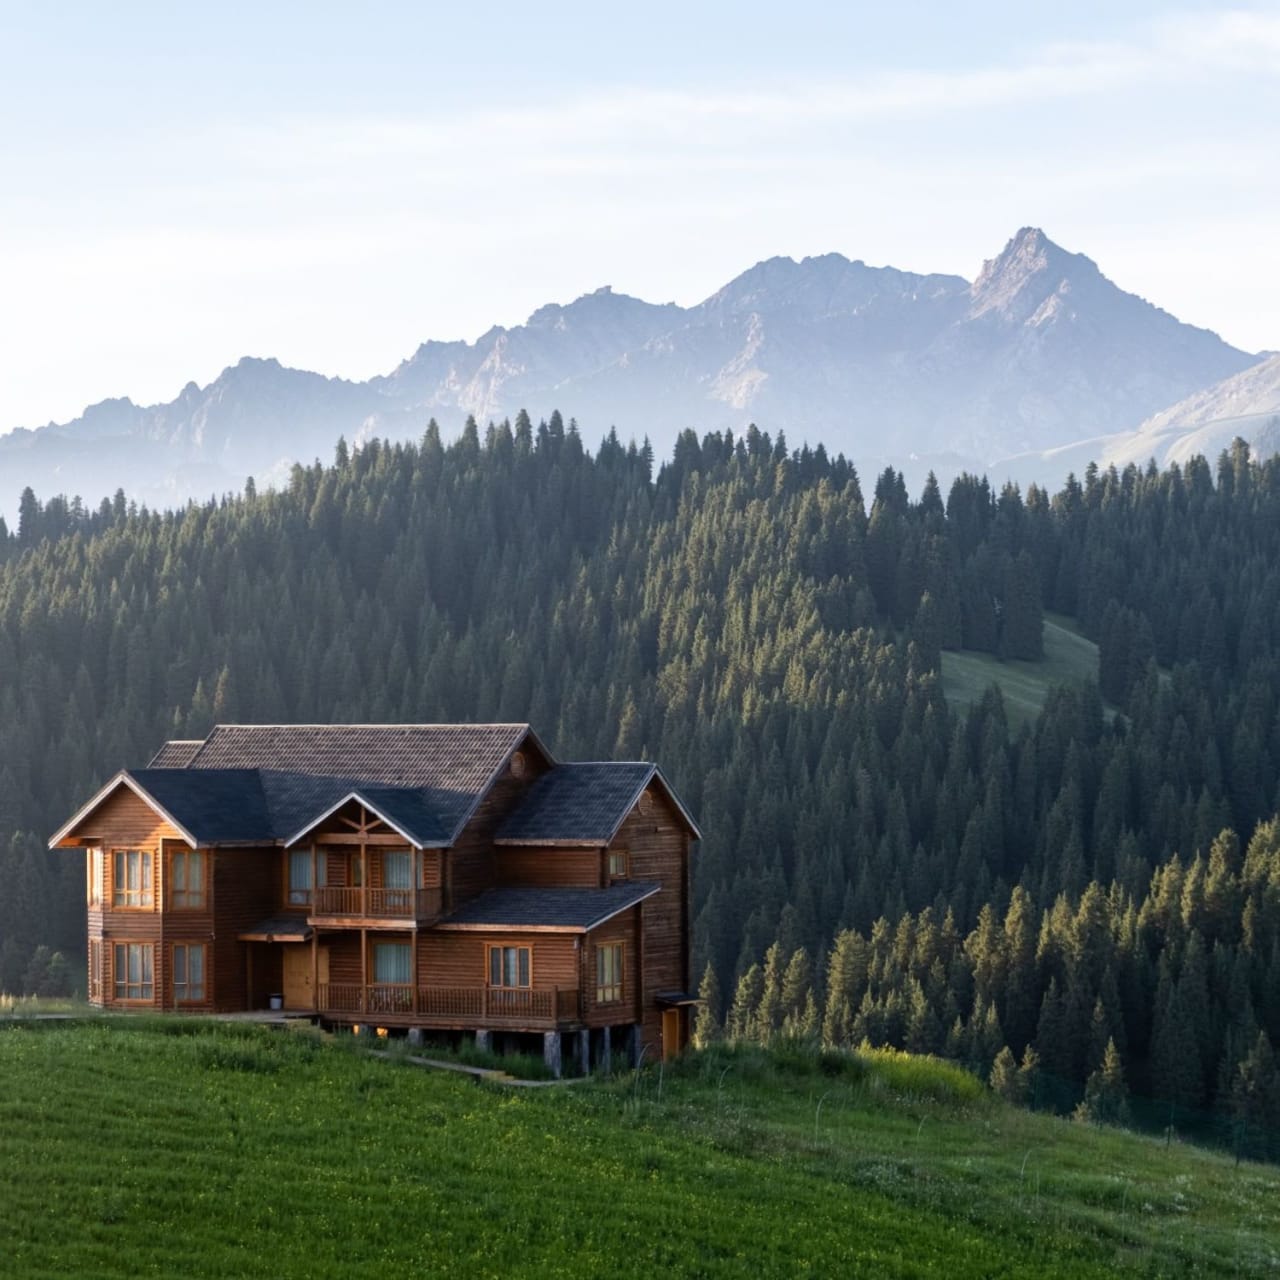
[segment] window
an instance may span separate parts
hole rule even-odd
[[[89,906],[100,907],[103,902],[104,874],[104,860],[102,848],[92,848],[88,850],[87,867],[88,882],[87,899]]]
[[[492,946],[489,950],[489,983],[490,987],[515,988],[528,988],[531,984],[530,948],[522,946]]]
[[[103,944],[101,940],[91,939],[89,943],[88,958],[88,999],[94,1003],[101,1003],[103,996]]]
[[[597,949],[597,984],[596,999],[597,1003],[608,1003],[620,1001],[623,995],[623,947],[621,943],[601,944]]]
[[[373,945],[373,975],[375,983],[409,985],[412,981],[411,956],[411,947],[409,943],[401,942],[378,942]]]
[[[312,899],[312,853],[310,849],[296,849],[290,851],[288,866],[288,902],[292,905],[308,905]]]
[[[204,855],[201,850],[174,850],[170,856],[170,906],[175,909],[200,909],[205,906]]]
[[[625,879],[629,877],[629,855],[627,849],[610,849],[608,853],[608,872],[610,880]]]
[[[129,850],[115,850],[112,855],[113,869],[113,889],[112,906],[119,908],[145,908],[152,906],[152,890],[151,883],[152,855],[149,851]]]
[[[412,874],[411,857],[409,851],[386,851],[382,855],[383,888],[409,890],[412,886]]]
[[[149,1001],[153,999],[153,945],[144,943],[115,943],[114,948],[113,966],[115,999],[119,1001]]]
[[[173,995],[175,1004],[202,1002],[205,998],[205,944],[185,943],[173,945]]]

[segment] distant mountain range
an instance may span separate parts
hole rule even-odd
[[[170,403],[141,408],[127,399],[103,401],[74,421],[0,435],[0,510],[11,515],[22,487],[80,495],[92,505],[118,487],[153,506],[240,488],[250,474],[262,485],[281,481],[294,461],[330,457],[336,439],[417,437],[433,415],[448,438],[471,413],[482,423],[528,409],[535,419],[557,408],[577,421],[589,445],[615,427],[623,438],[648,436],[661,457],[682,428],[740,430],[749,424],[848,454],[866,474],[892,462],[915,484],[931,466],[945,479],[963,468],[1057,481],[1061,450],[1106,437],[1108,450],[1154,445],[1173,458],[1183,437],[1208,430],[1205,415],[1226,412],[1245,420],[1261,398],[1274,406],[1280,370],[1116,287],[1088,257],[1064,251],[1037,229],[1023,228],[973,280],[871,267],[835,254],[801,260],[776,258],[760,263],[696,306],[656,305],[602,288],[567,305],[545,305],[517,328],[494,327],[473,343],[429,341],[389,374],[358,383],[283,367],[273,359],[245,358],[203,389],[192,382]]]

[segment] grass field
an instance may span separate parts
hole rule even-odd
[[[1052,686],[1098,677],[1098,647],[1082,635],[1071,620],[1061,615],[1046,614],[1044,624],[1044,659],[1036,662],[1017,660],[1002,661],[990,654],[971,651],[944,651],[942,655],[943,692],[954,707],[963,708],[979,700],[993,683],[1001,688],[1011,728],[1014,732],[1037,717]]]
[[[365,1055],[300,1033],[239,1026],[123,1020],[76,1025],[50,1023],[0,1028],[0,1272],[7,1276],[385,1276],[411,1273],[469,1276],[968,1276],[1261,1275],[1280,1269],[1280,1171],[1006,1108],[955,1067],[891,1054],[831,1055],[712,1051],[664,1068],[567,1089],[504,1089]]]

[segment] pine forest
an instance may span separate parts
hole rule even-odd
[[[758,432],[682,436],[669,461],[611,435],[593,453],[558,414],[536,426],[524,415],[444,444],[433,423],[418,444],[339,444],[332,465],[295,466],[288,484],[158,515],[118,496],[95,511],[62,497],[24,493],[17,529],[0,528],[0,936],[0,991],[52,991],[81,981],[84,921],[82,861],[46,850],[47,834],[121,765],[142,765],[165,738],[202,736],[215,721],[530,721],[563,759],[658,759],[707,832],[695,858],[695,975],[702,975],[697,1037],[884,1045],[956,1058],[1012,1098],[1119,1120],[1138,1099],[1267,1156],[1280,1150],[1280,460],[1253,461],[1246,447],[1165,470],[1088,471],[1055,494],[967,477],[911,495],[895,471],[864,478],[850,461]],[[942,654],[963,649],[1021,663],[1041,658],[1045,612],[1067,619],[1098,646],[1097,676],[1054,687],[1037,719],[1017,723],[995,687],[966,707],[945,700]]]

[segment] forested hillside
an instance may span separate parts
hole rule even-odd
[[[1280,1042],[1280,830],[1272,822],[1280,779],[1280,463],[1255,464],[1241,446],[1217,465],[1088,475],[1052,497],[961,478],[945,498],[932,483],[915,502],[892,471],[865,493],[851,463],[761,435],[684,437],[655,477],[650,453],[607,439],[593,457],[558,417],[535,429],[525,416],[443,447],[433,426],[418,446],[339,447],[333,466],[296,467],[287,488],[162,515],[134,510],[122,495],[95,512],[25,494],[18,529],[0,540],[0,987],[40,977],[34,947],[79,947],[84,873],[76,860],[44,851],[44,836],[120,764],[142,764],[165,737],[202,735],[214,721],[530,720],[564,758],[654,756],[708,832],[695,863],[697,963],[713,1014],[724,1009],[734,1035],[765,1038],[785,1029],[948,1052],[1012,1081],[1012,1062],[1116,1096],[1117,1081],[1190,1107],[1215,1106],[1280,1128],[1273,1046]],[[943,701],[938,671],[944,646],[1035,659],[1043,607],[1071,615],[1100,646],[1100,684],[1060,690],[1034,727],[1012,736],[997,693],[959,717]]]

